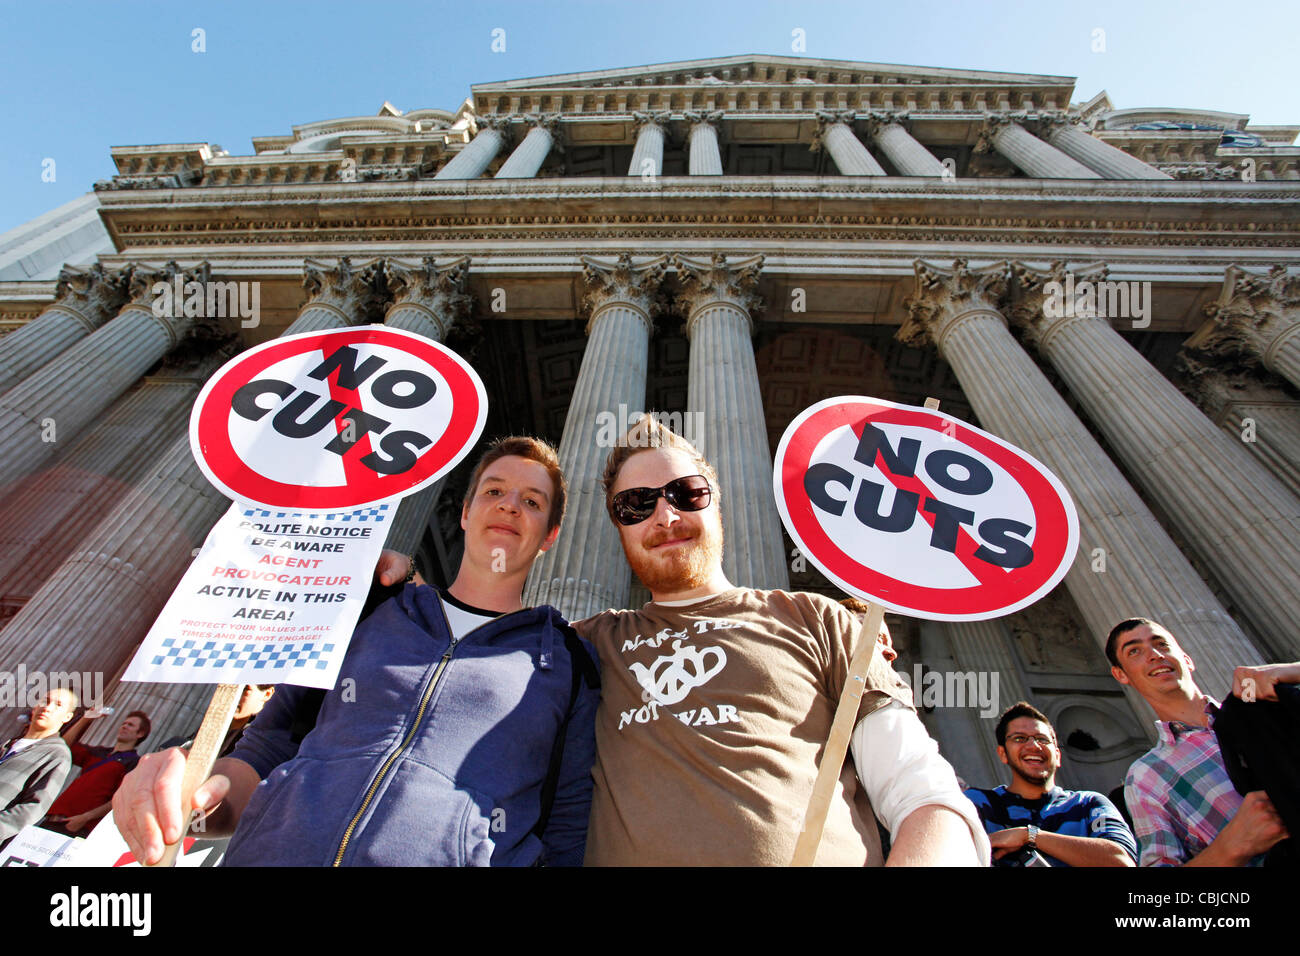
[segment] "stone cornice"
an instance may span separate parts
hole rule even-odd
[[[163,246],[459,240],[692,237],[699,238],[825,239],[977,243],[1010,242],[1034,245],[1102,244],[1117,247],[1196,247],[1269,249],[1300,248],[1300,183],[1184,183],[1164,181],[1106,181],[962,180],[953,183],[882,177],[866,183],[840,177],[740,178],[663,177],[649,184],[634,176],[607,179],[431,181],[404,183],[345,183],[325,188],[311,185],[103,193],[101,215],[119,249],[129,252]]]

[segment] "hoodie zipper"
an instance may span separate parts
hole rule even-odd
[[[376,791],[394,762],[410,745],[419,729],[428,704],[456,647],[461,641],[488,624],[501,620],[497,618],[475,628],[458,638],[453,635],[448,648],[440,660],[428,687],[422,697],[415,721],[403,742],[386,760],[367,791],[360,807],[346,829],[332,864],[333,867],[339,867],[353,832],[367,809]],[[447,633],[451,634],[452,630],[440,597],[438,603]]]

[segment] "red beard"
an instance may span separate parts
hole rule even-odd
[[[721,528],[715,538],[706,526],[695,536],[663,553],[645,550],[680,536],[681,531],[669,530],[649,537],[634,550],[627,552],[628,562],[639,580],[651,591],[660,593],[684,591],[700,587],[708,582],[721,561],[722,543]]]

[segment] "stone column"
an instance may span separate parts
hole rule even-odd
[[[1109,320],[1066,302],[1056,305],[1042,296],[1045,283],[1063,281],[1065,264],[1056,262],[1047,274],[1018,265],[1015,274],[1028,296],[1015,316],[1041,354],[1058,370],[1064,382],[1133,476],[1155,500],[1263,638],[1277,652],[1300,657],[1300,633],[1295,626],[1296,581],[1300,570],[1300,502],[1256,459],[1219,429],[1111,327]],[[1103,277],[1102,267],[1092,267],[1092,276]]]
[[[388,286],[395,298],[386,315],[385,324],[441,342],[454,325],[469,316],[473,298],[466,292],[469,259],[465,256],[438,267],[433,257],[425,257],[417,269],[390,263],[388,267]],[[417,550],[432,515],[441,487],[438,481],[421,491],[402,499],[390,526],[385,547],[410,555]]]
[[[150,683],[119,681],[114,687],[106,687],[106,703],[114,707],[115,713],[94,723],[82,739],[88,745],[114,746],[117,730],[126,714],[141,709],[151,718],[151,733],[144,742],[145,752],[156,751],[161,743],[173,737],[191,734],[199,728],[216,686],[212,684],[188,684]]]
[[[947,633],[953,657],[959,670],[975,672],[979,674],[998,674],[998,699],[996,703],[999,713],[1017,701],[1029,700],[1028,692],[1021,678],[1005,623],[1000,619],[965,622],[938,622]],[[997,743],[993,733],[997,719],[982,719],[976,714],[975,722],[978,728],[978,745],[986,763],[993,769],[991,780],[1000,782],[1009,773],[997,754]],[[967,780],[973,786],[982,786],[977,780]]]
[[[628,427],[628,415],[644,410],[649,345],[658,293],[667,262],[663,256],[635,266],[630,254],[623,253],[615,263],[583,257],[583,274],[588,290],[583,307],[591,313],[586,332],[589,338],[566,417],[559,453],[569,492],[567,513],[556,546],[534,563],[525,592],[525,603],[554,605],[569,619],[580,619],[607,608],[628,607],[630,574],[616,530],[608,516],[601,479],[608,451]]]
[[[628,176],[661,176],[665,135],[663,124],[668,120],[670,113],[666,112],[633,112],[634,122],[637,129],[637,139],[628,172]]]
[[[1183,358],[1193,385],[1193,399],[1215,424],[1259,459],[1283,483],[1300,498],[1300,402],[1287,396],[1282,390],[1265,384],[1247,370],[1221,371],[1190,358]]]
[[[687,435],[716,469],[721,484],[722,516],[726,538],[723,569],[734,584],[761,589],[789,588],[789,579],[780,521],[770,489],[773,464],[752,344],[753,324],[750,312],[763,304],[755,291],[764,257],[756,256],[728,266],[724,255],[715,254],[709,264],[675,255],[673,261],[682,289],[678,299],[686,320],[686,333],[690,342],[688,411],[700,434]]]
[[[813,150],[825,148],[830,154],[842,176],[885,176],[886,172],[854,133],[852,127],[856,114],[852,111],[833,112],[820,110],[817,114],[819,129],[812,145]]]
[[[507,142],[507,119],[503,117],[481,117],[477,119],[478,134],[433,177],[437,180],[458,179],[478,179]]]
[[[163,375],[147,377],[141,385],[114,403],[92,429],[75,440],[43,472],[26,477],[0,504],[0,616],[5,619],[21,608],[81,540],[144,475],[165,450],[187,435],[190,409],[206,375]]]
[[[723,171],[718,138],[717,125],[723,115],[721,111],[685,112],[685,119],[691,124],[688,136],[689,150],[688,171],[690,175],[721,175]]]
[[[60,272],[56,288],[56,300],[32,321],[0,339],[0,394],[4,393],[60,354],[74,343],[93,333],[111,319],[125,301],[130,270],[107,271],[98,262],[85,270],[64,265]]]
[[[869,115],[868,124],[871,138],[901,174],[907,176],[951,178],[947,168],[919,142],[911,136],[905,125],[908,118],[908,113],[874,111]]]
[[[1171,180],[1172,177],[1124,151],[1091,135],[1065,116],[1053,115],[1043,121],[1042,138],[1058,150],[1108,179],[1125,180]]]
[[[531,178],[535,177],[549,154],[554,142],[554,134],[558,121],[558,116],[530,116],[526,118],[531,125],[529,132],[498,170],[494,178]]]
[[[1193,656],[1210,692],[1225,691],[1235,665],[1261,661],[1261,657],[1077,417],[1010,333],[997,304],[1007,285],[1005,263],[971,271],[964,260],[957,260],[952,271],[916,262],[916,292],[907,302],[909,317],[897,336],[908,345],[932,344],[953,369],[983,428],[1032,454],[1060,478],[1074,501],[1079,516],[1080,550],[1064,580],[1089,632],[1101,647],[1112,625],[1130,616],[1148,616],[1166,624]]]
[[[1265,275],[1248,272],[1237,266],[1228,267],[1219,300],[1205,309],[1211,321],[1188,340],[1188,346],[1242,352],[1269,370],[1300,387],[1300,276],[1289,275],[1285,266],[1276,265]]]
[[[996,150],[1029,176],[1035,178],[1102,179],[1100,175],[1026,130],[1016,119],[1025,119],[1024,114],[991,114],[986,119],[986,125],[975,147],[976,152]]]
[[[110,515],[86,533],[73,552],[0,633],[0,661],[26,664],[29,671],[76,670],[115,674],[146,634],[213,524],[229,508],[230,502],[206,481],[194,460],[186,434],[150,465],[144,480],[122,498]],[[363,323],[377,306],[379,269],[375,265],[355,270],[345,258],[334,270],[307,263],[304,285],[313,296],[284,334],[319,330],[328,327]],[[164,684],[152,691],[162,699],[170,693]]]
[[[130,282],[130,300],[115,319],[75,344],[0,398],[0,447],[5,448],[0,460],[0,489],[7,489],[23,477],[35,472],[67,442],[83,430],[163,356],[172,350],[194,325],[194,317],[186,316],[180,302],[173,302],[170,314],[155,315],[155,282],[172,286],[174,277],[179,277],[183,287],[197,276],[183,273],[174,262],[161,270],[135,269]]]

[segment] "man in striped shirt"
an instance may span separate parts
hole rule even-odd
[[[1150,619],[1134,618],[1118,623],[1107,636],[1106,653],[1116,680],[1135,689],[1157,713],[1158,744],[1132,764],[1126,778],[1125,797],[1141,849],[1141,866],[1257,866],[1271,847],[1289,835],[1271,802],[1263,790],[1240,795],[1229,780],[1212,725],[1220,703],[1200,690],[1193,677],[1195,664],[1168,630]],[[1239,689],[1247,678],[1270,691],[1276,680],[1296,681],[1298,665],[1274,665],[1267,667],[1239,667],[1234,674],[1234,689]]]

